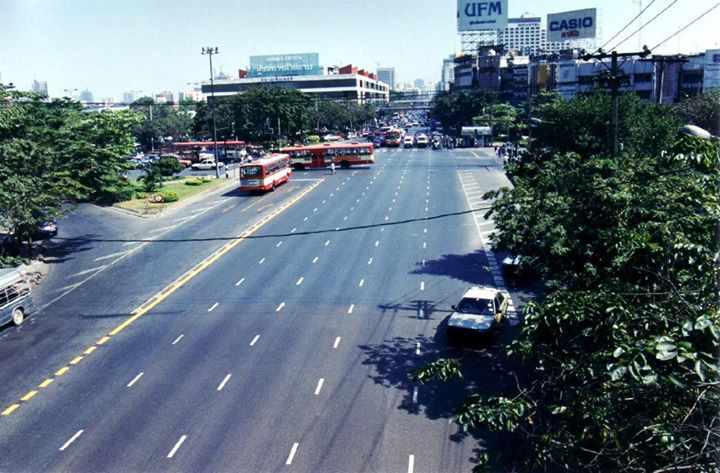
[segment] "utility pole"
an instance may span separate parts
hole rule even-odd
[[[611,147],[613,156],[619,155],[619,130],[618,99],[620,90],[620,86],[625,77],[621,72],[618,65],[618,58],[626,58],[638,56],[644,58],[652,53],[645,45],[642,52],[624,53],[619,53],[615,50],[608,54],[601,49],[596,54],[583,54],[579,57],[586,62],[592,59],[605,59],[609,57],[611,59],[610,74],[608,80],[611,90],[611,97],[612,101],[611,110],[611,130],[612,140]]]
[[[220,178],[218,165],[217,140],[217,130],[215,110],[214,87],[214,82],[212,62],[212,56],[218,54],[219,52],[217,47],[202,47],[202,55],[209,55],[211,91],[211,99],[210,104],[213,126],[213,147],[215,170],[216,178]]]
[[[673,56],[654,56],[649,59],[643,59],[642,62],[650,62],[656,65],[656,74],[658,77],[655,89],[657,97],[657,103],[662,104],[663,95],[665,79],[665,65],[675,63],[688,63],[687,59],[680,55]]]

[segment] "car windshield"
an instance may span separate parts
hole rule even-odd
[[[485,299],[463,298],[456,308],[456,311],[462,313],[482,315],[495,315],[493,301],[490,299]]]

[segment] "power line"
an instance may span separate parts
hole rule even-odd
[[[682,28],[672,35],[656,45],[652,48],[653,50],[657,48],[676,36],[709,13],[720,5],[720,1],[713,6],[705,12],[696,18],[691,22]]]
[[[650,7],[657,0],[652,0],[649,5],[648,5],[643,9],[631,20],[623,27],[612,37],[604,44],[597,50],[599,51],[603,49],[610,43],[620,34],[624,31]]]
[[[629,35],[619,42],[616,46],[610,49],[615,49],[627,40],[639,32],[644,28],[651,23],[671,7],[679,1],[677,0],[673,0],[672,2],[652,18],[647,22],[641,26],[635,31]]]

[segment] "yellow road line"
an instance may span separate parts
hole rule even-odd
[[[55,379],[46,379],[46,380],[42,382],[39,386],[40,388],[44,388],[50,385],[54,380]]]
[[[38,392],[37,390],[33,390],[29,392],[26,395],[21,398],[22,399],[20,400],[25,402],[29,400],[37,394],[38,394]]]
[[[10,414],[14,411],[20,407],[20,404],[13,404],[3,411],[0,415],[5,416],[9,415]]]
[[[313,190],[325,180],[320,179],[312,184],[297,195],[269,214],[262,218],[248,229],[229,242],[176,280],[145,303],[138,311],[96,342],[96,344],[86,349],[83,355],[88,355],[95,351],[97,347],[106,344],[112,336],[116,335],[143,315],[147,313],[202,271],[206,269],[227,253],[256,232],[265,225],[297,202]],[[0,415],[7,416],[19,408],[21,404],[13,404],[3,411]],[[20,400],[25,402],[35,396],[39,391],[31,391]],[[70,368],[66,366],[55,372],[56,377],[64,375]],[[85,358],[77,355],[69,364],[75,365]],[[55,380],[47,379],[38,386],[45,388]],[[246,207],[243,211],[250,208]]]

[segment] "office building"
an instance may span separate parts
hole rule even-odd
[[[47,97],[48,96],[49,96],[48,92],[48,88],[47,81],[41,81],[33,80],[31,89],[33,93],[38,93],[42,94]]]
[[[395,73],[395,68],[377,68],[377,76],[378,80],[388,85],[391,90],[396,90]]]
[[[253,87],[273,87],[299,90],[312,96],[330,99],[354,100],[361,103],[369,101],[389,101],[389,85],[379,79],[375,74],[349,64],[343,67],[324,67],[319,65],[317,53],[306,53],[302,54],[288,54],[268,56],[252,56],[249,70],[239,70],[238,79],[214,80],[213,92],[216,97],[231,96]],[[211,82],[203,81],[201,91],[206,98],[211,95]]]

